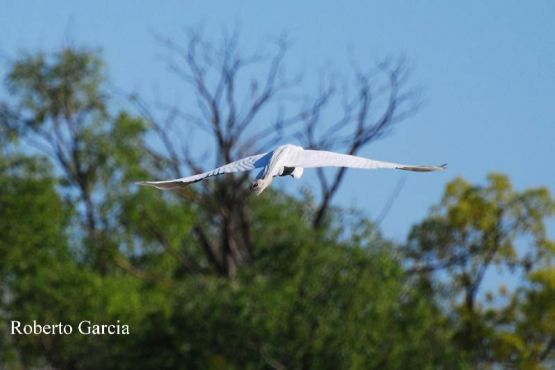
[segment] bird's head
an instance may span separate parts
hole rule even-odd
[[[250,186],[250,190],[257,193],[256,194],[256,195],[260,195],[271,183],[271,179],[267,180],[261,179],[256,179]]]

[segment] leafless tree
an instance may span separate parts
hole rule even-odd
[[[408,117],[418,107],[416,90],[408,88],[408,71],[404,60],[387,60],[366,72],[354,66],[354,83],[338,83],[338,79],[322,78],[317,94],[302,93],[301,78],[288,78],[285,68],[284,61],[289,45],[284,37],[270,43],[274,52],[241,53],[237,32],[226,36],[221,43],[215,46],[206,41],[200,32],[188,30],[184,44],[165,38],[159,40],[170,54],[168,65],[171,72],[184,83],[195,98],[195,107],[172,106],[158,103],[154,107],[137,97],[133,97],[139,109],[152,125],[160,144],[151,147],[148,152],[156,158],[167,163],[168,173],[160,175],[177,177],[206,170],[201,160],[191,154],[190,132],[197,132],[208,136],[214,143],[217,165],[233,161],[243,156],[267,151],[277,144],[294,139],[305,147],[319,149],[331,149],[351,154],[358,154],[371,143],[385,136],[394,124]],[[253,250],[251,222],[247,205],[249,193],[245,184],[246,174],[202,183],[199,191],[183,190],[182,195],[199,206],[210,216],[198,221],[194,228],[194,234],[217,272],[232,277],[238,266],[249,261]],[[318,169],[320,195],[312,221],[314,228],[319,230],[323,226],[334,196],[339,190],[346,173],[344,168],[330,174]],[[334,115],[327,112],[342,112],[333,120]]]
[[[355,82],[351,89],[343,88],[339,94],[333,83],[323,89],[321,95],[315,100],[305,116],[301,131],[296,135],[305,147],[320,149],[335,150],[353,155],[357,155],[366,147],[373,142],[382,138],[389,133],[393,125],[405,119],[418,109],[418,89],[408,87],[408,78],[409,74],[404,59],[396,60],[386,60],[368,72],[362,72],[359,68],[354,67]],[[341,168],[328,175],[321,167],[317,171],[320,185],[321,197],[313,219],[313,227],[321,228],[330,207],[332,199],[338,191],[343,181],[347,168]],[[326,108],[335,105],[342,109],[343,113],[334,123],[322,118]],[[334,98],[340,102],[333,102]]]

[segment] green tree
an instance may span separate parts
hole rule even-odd
[[[65,226],[69,219],[69,210],[64,205],[54,187],[55,182],[49,173],[47,161],[17,156],[8,158],[1,156],[0,161],[0,234],[0,266],[1,296],[0,323],[2,327],[2,336],[6,344],[3,348],[3,361],[15,362],[14,341],[18,340],[6,334],[10,331],[8,320],[32,317],[41,311],[42,305],[52,305],[62,310],[62,291],[55,294],[42,294],[49,290],[52,293],[55,286],[66,278],[65,268],[68,257],[68,248],[65,231]],[[24,348],[33,354],[31,348],[27,347],[28,341],[23,342]],[[37,315],[37,318],[50,318],[47,316]]]
[[[407,252],[411,266],[410,271],[423,274],[422,279],[434,284],[440,298],[447,301],[451,311],[451,316],[457,326],[457,341],[463,350],[469,353],[475,364],[520,364],[533,362],[538,365],[547,358],[553,346],[553,327],[545,324],[544,314],[549,316],[555,306],[555,301],[549,299],[551,294],[549,280],[552,275],[553,242],[547,238],[545,220],[554,213],[554,202],[546,188],[541,188],[518,191],[513,188],[507,176],[499,174],[491,174],[485,186],[471,184],[460,178],[449,183],[441,202],[424,221],[415,226],[410,234]],[[492,268],[501,273],[517,275],[519,283],[512,293],[508,286],[500,286],[497,294],[491,289],[484,291],[484,277]],[[480,299],[480,293],[484,293],[485,299]]]
[[[194,274],[175,280],[174,305],[169,312],[157,312],[142,326],[136,351],[146,349],[143,365],[150,368],[166,369],[179,368],[228,369],[356,369],[453,368],[464,368],[464,359],[455,352],[450,344],[453,333],[439,308],[410,284],[399,261],[392,254],[392,245],[381,238],[374,227],[363,219],[353,218],[357,231],[347,238],[341,237],[343,230],[330,230],[327,236],[313,231],[308,203],[270,191],[264,199],[256,198],[252,207],[257,224],[253,264],[240,270],[233,280],[214,274]]]
[[[92,263],[106,272],[112,259],[110,255],[117,252],[117,243],[112,236],[114,201],[119,193],[129,188],[132,178],[146,174],[140,167],[143,134],[146,128],[144,122],[125,113],[113,114],[108,110],[109,96],[106,90],[106,80],[103,63],[97,53],[87,50],[66,48],[51,54],[41,53],[24,55],[14,61],[5,82],[14,104],[2,106],[3,129],[14,138],[19,138],[28,146],[48,156],[61,175],[60,182],[64,187],[64,197],[72,203],[80,217],[75,219],[74,225],[81,230],[82,239],[86,247],[82,249],[83,255]]]

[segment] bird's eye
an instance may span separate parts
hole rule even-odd
[[[258,186],[258,184],[257,183],[253,183],[252,186],[253,188],[257,188]]]

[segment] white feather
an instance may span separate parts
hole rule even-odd
[[[391,162],[380,161],[351,155],[343,154],[327,151],[305,150],[287,165],[293,167],[311,168],[318,167],[342,167],[366,169],[378,169],[382,168],[389,169],[396,169],[423,172],[440,171],[446,168],[446,164],[439,166],[417,165],[408,165]]]
[[[283,145],[271,152],[247,157],[206,172],[178,179],[162,181],[148,181],[138,182],[138,184],[152,186],[164,190],[175,189],[210,177],[228,173],[247,171],[257,168],[263,168],[252,187],[260,193],[271,184],[273,177],[283,174],[285,167],[294,167],[293,178],[301,177],[304,168],[325,167],[342,167],[366,169],[375,169],[384,168],[423,172],[440,171],[446,169],[446,165],[434,166],[407,165],[390,162],[379,161],[356,156],[326,151],[305,150],[301,147],[292,145]]]
[[[262,154],[250,156],[230,163],[207,172],[202,173],[182,178],[162,181],[147,181],[137,182],[137,184],[151,186],[163,190],[175,189],[196,182],[200,181],[206,178],[223,174],[246,171],[267,166],[271,157],[271,152]]]

